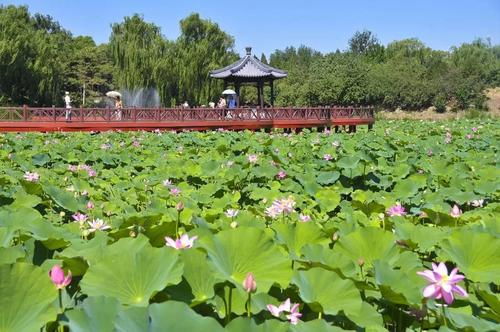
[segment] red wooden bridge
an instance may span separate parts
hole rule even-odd
[[[32,131],[48,132],[53,131],[95,131],[118,130],[207,130],[220,128],[236,130],[248,129],[255,130],[266,128],[287,128],[292,129],[318,127],[335,127],[336,131],[340,127],[348,126],[349,131],[356,131],[356,127],[360,125],[367,125],[370,130],[375,121],[373,107],[309,107],[237,108],[231,109],[209,108],[125,108],[120,110],[108,108],[74,108],[70,110],[72,120],[67,120],[68,110],[63,108],[4,107],[0,109],[0,131],[11,131],[15,132]]]

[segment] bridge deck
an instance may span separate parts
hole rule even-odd
[[[10,107],[0,109],[0,131],[95,131],[118,130],[206,130],[220,128],[238,130],[246,129],[255,130],[266,128],[300,128],[342,126],[348,126],[351,130],[360,125],[367,125],[371,127],[375,121],[373,108],[365,107],[274,108],[266,108],[262,109],[250,108],[224,109],[198,108],[194,109],[170,108],[159,108],[151,109],[135,108],[117,109],[82,108],[67,110],[63,108],[44,108]],[[71,115],[70,121],[65,117]]]

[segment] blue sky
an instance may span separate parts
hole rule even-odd
[[[107,42],[111,31],[110,24],[122,21],[123,17],[138,13],[143,15],[146,21],[153,22],[162,28],[162,33],[169,39],[175,39],[179,33],[178,21],[195,11],[219,24],[224,30],[236,38],[236,51],[243,53],[246,45],[252,46],[256,54],[263,52],[268,54],[276,49],[283,49],[287,46],[298,46],[303,44],[323,52],[347,49],[348,40],[356,30],[367,29],[373,31],[384,44],[404,38],[416,37],[432,48],[446,50],[452,46],[471,41],[477,37],[489,37],[494,44],[500,43],[500,0],[414,0],[410,1],[398,0],[383,1],[367,0],[338,1],[332,0],[250,0],[246,1],[236,0],[120,0],[84,0],[0,0],[0,4],[24,4],[29,6],[31,12],[40,12],[52,16],[75,35],[91,35],[97,43]]]

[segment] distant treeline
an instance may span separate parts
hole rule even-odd
[[[155,87],[158,91],[163,105],[172,106],[187,101],[191,105],[206,105],[210,101],[216,101],[222,89],[222,82],[209,78],[209,72],[239,59],[234,47],[234,38],[225,32],[214,22],[200,18],[199,14],[193,14],[180,21],[181,35],[175,40],[168,40],[155,24],[146,22],[138,15],[124,18],[123,22],[113,24],[109,43],[96,45],[91,37],[73,36],[49,16],[38,14],[31,15],[25,6],[0,6],[0,105],[19,105],[23,104],[43,106],[62,105],[64,91],[70,91],[75,107],[83,103],[83,92],[85,88],[85,106],[93,106],[106,91]],[[486,87],[500,86],[500,46],[481,39],[444,51],[433,50],[416,39],[405,39],[382,46],[371,31],[360,31],[351,37],[347,50],[324,54],[304,46],[274,51],[269,58],[269,64],[289,71],[289,77],[276,83],[276,104],[285,106],[348,105],[373,105],[386,108],[420,109],[434,105],[440,112],[447,106],[460,109],[483,107],[485,99],[483,92]],[[256,94],[253,88],[243,88],[241,98],[244,103],[256,103]],[[263,54],[260,60],[268,62]]]

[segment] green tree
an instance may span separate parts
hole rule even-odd
[[[145,22],[143,18],[137,14],[130,17],[125,17],[123,23],[117,23],[112,25],[112,33],[110,39],[110,48],[115,69],[114,74],[114,79],[118,87],[123,88],[131,89],[156,86],[155,82],[153,78],[153,74],[157,61],[164,56],[165,52],[166,44],[161,34],[160,28],[154,24]]]

